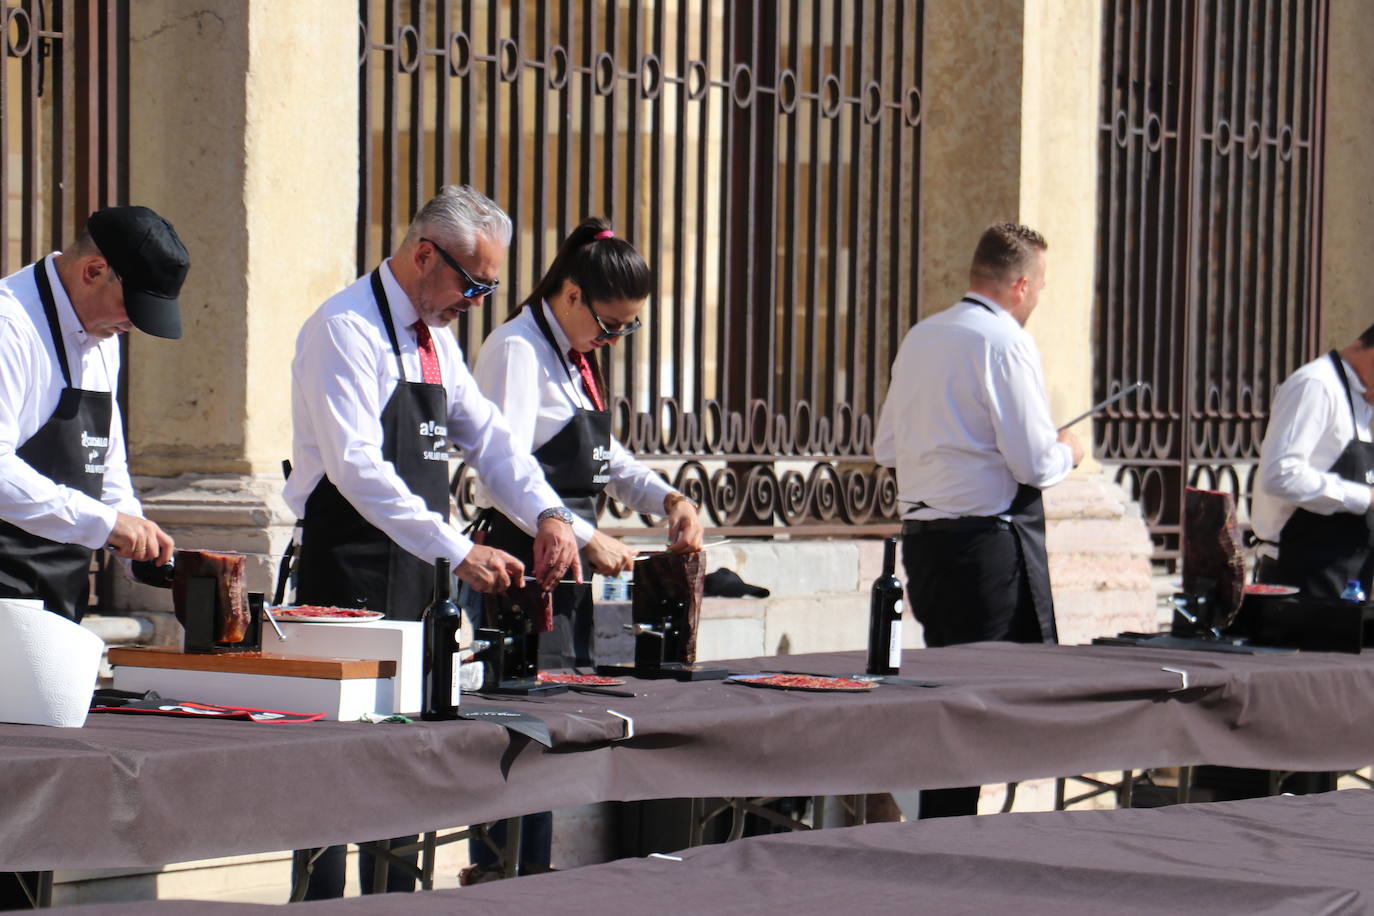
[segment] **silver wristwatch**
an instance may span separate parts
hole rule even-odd
[[[563,522],[571,526],[574,522],[574,517],[572,512],[564,506],[555,506],[543,510],[537,517],[537,521],[541,522],[546,519],[553,518]]]

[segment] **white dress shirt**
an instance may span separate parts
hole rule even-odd
[[[398,382],[397,363],[372,290],[370,275],[365,275],[324,303],[302,326],[292,366],[293,472],[282,494],[293,512],[303,516],[306,500],[325,475],[364,518],[404,549],[427,562],[446,555],[456,567],[469,553],[473,543],[426,505],[400,478],[391,463],[382,459],[382,413]],[[453,334],[437,331],[432,335],[448,400],[447,435],[521,528],[533,534],[540,511],[562,503],[544,479],[537,462],[514,441],[499,411],[480,393]],[[381,278],[389,303],[408,382],[422,379],[415,329],[416,310],[391,273],[388,262],[381,266]]]
[[[920,519],[999,515],[1008,511],[1019,482],[1043,489],[1063,479],[1072,469],[1072,449],[1057,440],[1057,431],[1050,418],[1039,355],[1033,339],[1005,309],[986,297],[968,293],[988,308],[965,301],[917,323],[905,336],[894,362],[891,381],[875,434],[874,451],[877,464],[897,469],[898,491],[904,517]]]
[[[528,307],[493,331],[480,349],[474,373],[482,392],[501,408],[517,444],[534,452],[565,427],[576,409],[596,409],[575,370],[551,348]],[[671,485],[636,459],[612,435],[606,463],[607,491],[622,504],[633,511],[662,516],[665,497],[674,492]],[[562,354],[566,354],[572,345],[546,303],[543,311]],[[596,530],[579,518],[573,533],[583,547]],[[475,494],[479,505],[486,506],[501,503],[480,483]]]
[[[1329,470],[1354,437],[1369,440],[1369,427],[1374,411],[1364,398],[1365,387],[1351,367],[1342,360],[1342,366],[1350,386],[1358,428],[1353,423],[1347,396],[1328,354],[1299,368],[1276,389],[1263,445],[1252,498],[1251,524],[1257,537],[1277,544],[1282,528],[1299,506],[1320,516],[1343,512],[1361,514],[1370,509],[1370,484],[1342,479]]]
[[[46,316],[30,266],[0,280],[0,518],[34,535],[58,542],[98,549],[107,543],[118,513],[143,515],[130,483],[120,410],[116,401],[113,405],[109,444],[100,500],[56,483],[15,454],[51,418],[66,384],[57,360]],[[101,339],[86,333],[58,276],[51,254],[43,261],[54,296],[59,325],[75,388],[96,391],[115,391],[121,359],[117,336]]]

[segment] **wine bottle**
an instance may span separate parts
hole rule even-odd
[[[871,594],[867,672],[871,675],[894,675],[899,673],[901,658],[901,632],[903,601],[903,585],[895,576],[897,537],[885,540],[882,575],[873,583]]]
[[[423,677],[421,718],[425,720],[445,720],[457,718],[461,690],[459,652],[461,611],[451,597],[450,560],[444,556],[435,560],[435,580],[433,600],[423,613]]]

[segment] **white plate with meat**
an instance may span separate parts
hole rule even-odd
[[[283,606],[268,609],[273,618],[280,622],[340,624],[352,624],[376,621],[385,618],[385,613],[370,610],[315,606]]]

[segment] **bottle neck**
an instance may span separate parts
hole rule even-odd
[[[895,574],[895,570],[897,539],[895,537],[886,539],[884,546],[883,577],[890,577]]]
[[[451,599],[451,593],[450,562],[447,558],[437,558],[435,566],[434,601],[446,601]]]

